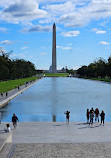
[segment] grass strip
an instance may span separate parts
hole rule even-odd
[[[0,92],[4,92],[3,93],[5,92],[13,89],[19,85],[20,86],[25,84],[25,82],[32,81],[36,80],[38,77],[29,77],[27,78],[18,79],[14,80],[4,81],[0,81]]]
[[[69,76],[69,73],[45,73],[45,76],[48,77],[65,77]]]
[[[110,82],[111,82],[111,79],[109,78],[92,78],[86,77],[83,79],[87,79],[99,81]]]
[[[103,81],[107,82],[111,82],[111,79],[107,78],[90,78],[93,80]]]

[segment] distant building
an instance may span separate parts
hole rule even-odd
[[[49,73],[53,72],[52,71],[52,64],[49,69]]]

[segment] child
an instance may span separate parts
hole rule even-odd
[[[11,132],[11,129],[9,124],[6,124],[6,127],[5,132]]]

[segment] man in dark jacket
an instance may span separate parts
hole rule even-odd
[[[101,122],[100,126],[102,123],[103,121],[103,127],[104,125],[105,114],[103,110],[102,111],[101,115],[100,113],[101,118]]]
[[[16,128],[17,124],[17,121],[19,121],[17,116],[14,114],[13,115],[12,120],[14,128]]]

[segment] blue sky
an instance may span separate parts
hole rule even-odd
[[[8,52],[13,49],[13,52],[10,57],[10,58],[14,59],[18,58],[28,60],[34,63],[37,69],[49,69],[51,64],[52,54],[52,26],[55,21],[57,30],[57,64],[58,70],[66,66],[70,69],[77,69],[83,65],[87,65],[92,62],[96,59],[100,57],[107,59],[111,54],[111,0],[50,0],[0,0],[0,49]]]

